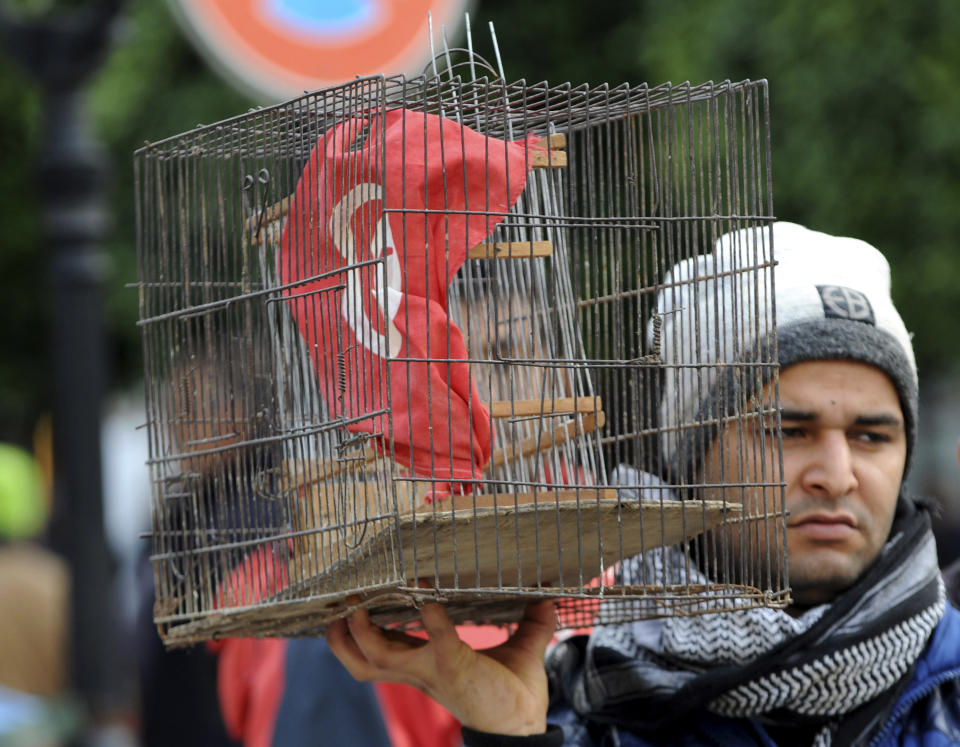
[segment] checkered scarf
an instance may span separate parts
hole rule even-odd
[[[588,640],[578,636],[558,644],[547,656],[553,694],[564,697],[584,719],[622,726],[641,733],[679,727],[703,708],[721,716],[750,718],[771,726],[808,725],[815,734],[813,745],[859,742],[881,725],[901,682],[907,677],[944,612],[945,600],[928,513],[901,497],[901,509],[882,554],[856,584],[830,604],[812,608],[796,619],[783,611],[763,608],[692,617],[673,617],[598,628]],[[662,570],[662,564],[676,561],[677,549],[645,553],[624,566],[624,580]]]

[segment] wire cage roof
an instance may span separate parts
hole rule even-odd
[[[772,295],[772,207],[766,82],[600,87],[429,77],[372,77],[324,90],[145,146],[136,153],[140,320],[144,353],[152,493],[155,620],[171,645],[228,635],[313,635],[360,604],[383,624],[416,625],[418,605],[440,599],[458,623],[499,623],[517,620],[530,600],[557,597],[560,626],[571,629],[658,615],[695,614],[787,602],[782,483],[776,417],[776,341]]]

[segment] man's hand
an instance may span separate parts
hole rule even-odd
[[[475,651],[462,641],[442,606],[436,603],[423,605],[422,620],[428,639],[417,638],[398,631],[384,630],[373,624],[365,610],[356,611],[348,620],[339,620],[328,627],[326,635],[330,648],[353,676],[360,681],[390,681],[412,685],[427,694],[449,710],[463,725],[479,731],[516,735],[536,734],[546,730],[547,680],[544,665],[545,650],[555,630],[556,622],[553,603],[547,601],[529,605],[514,634],[504,644],[482,651]]]

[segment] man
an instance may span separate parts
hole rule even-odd
[[[792,605],[788,611],[763,609],[599,627],[589,636],[574,636],[552,647],[543,668],[541,660],[555,627],[551,603],[532,604],[509,643],[478,653],[461,644],[440,605],[427,605],[422,612],[429,644],[379,630],[362,611],[327,631],[331,648],[357,678],[399,680],[416,686],[444,703],[462,721],[467,745],[854,744],[960,744],[960,612],[946,605],[927,511],[901,492],[915,439],[917,403],[916,370],[909,336],[889,297],[889,269],[883,257],[870,245],[782,223],[774,224],[782,442]],[[731,434],[702,431],[694,439],[665,438],[664,457],[672,473],[701,475],[706,485],[743,476],[732,456]],[[702,278],[704,266],[719,274],[718,283],[737,283],[744,256],[766,256],[765,231],[749,230],[722,237],[712,256],[680,264],[671,280]],[[701,398],[683,376],[667,376],[664,397],[672,403],[678,389],[689,411],[676,414],[681,422],[694,423],[697,413],[725,414],[717,383]],[[694,299],[676,303],[665,291],[658,306],[667,324],[681,324],[681,316],[729,335],[730,324],[718,324]],[[681,326],[663,333],[665,363],[684,363],[693,329]],[[767,342],[761,329],[737,344],[745,361]],[[761,470],[774,442],[746,454],[747,470]],[[737,390],[745,399],[758,394],[741,381]]]
[[[59,744],[74,736],[79,723],[62,703],[68,687],[68,653],[70,589],[70,570],[63,558],[46,548],[41,541],[48,514],[49,500],[41,471],[33,455],[13,443],[0,443],[0,608],[3,612],[0,616],[0,744]]]

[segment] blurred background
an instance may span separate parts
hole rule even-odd
[[[263,69],[246,78],[204,47],[190,4],[149,0],[0,0],[4,28],[0,68],[0,442],[20,449],[14,462],[0,461],[0,471],[13,476],[20,455],[32,456],[32,465],[5,495],[28,496],[44,515],[2,527],[4,543],[29,541],[83,566],[98,586],[76,595],[72,639],[89,659],[75,653],[60,675],[72,684],[55,717],[58,733],[89,743],[146,744],[139,707],[143,686],[136,673],[137,559],[143,553],[149,501],[141,387],[140,344],[137,327],[136,264],[132,156],[137,147],[280,99]],[[960,556],[960,499],[956,455],[960,426],[960,352],[956,330],[960,317],[960,8],[956,0],[669,0],[556,0],[548,4],[507,0],[477,0],[468,4],[479,53],[492,55],[487,23],[494,23],[508,80],[603,83],[769,79],[776,215],[826,232],[863,238],[884,251],[893,268],[893,296],[913,334],[921,376],[920,444],[909,485],[939,502],[938,536],[943,564]],[[309,7],[328,9],[327,42],[375,20],[388,2],[262,0],[295,25]],[[442,16],[435,3],[420,3],[447,19],[450,44],[463,44],[461,16]],[[79,152],[81,192],[70,192],[70,165]],[[86,424],[99,439],[68,433],[69,423]],[[330,78],[316,80],[315,88],[343,77],[344,57]],[[418,72],[421,60],[382,72]],[[87,218],[73,224],[72,199]],[[447,4],[445,12],[461,14],[465,5]],[[51,491],[55,473],[64,485]],[[426,51],[426,35],[414,41]]]

